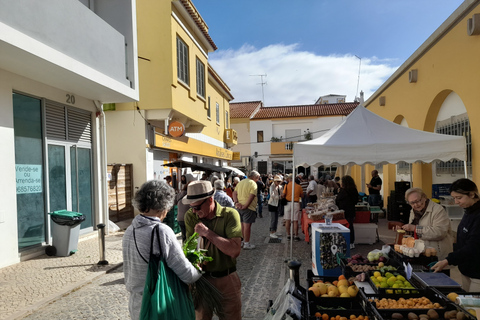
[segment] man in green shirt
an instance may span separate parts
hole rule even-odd
[[[224,298],[224,319],[241,319],[241,285],[239,277],[236,271],[236,259],[241,251],[241,241],[242,231],[239,213],[233,208],[223,207],[212,198],[215,192],[210,181],[192,181],[187,188],[187,194],[181,202],[190,205],[190,209],[186,212],[185,217],[186,234],[188,239],[196,231],[203,240],[203,248],[207,250],[207,255],[214,259],[202,267],[205,278],[215,286],[222,294]],[[212,319],[212,311],[198,308],[196,314],[196,319]]]

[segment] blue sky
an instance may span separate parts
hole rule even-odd
[[[347,101],[353,101],[358,92],[364,90],[366,99],[462,4],[462,0],[275,0],[193,0],[194,4],[208,25],[210,34],[219,49],[209,56],[210,63],[228,85],[235,98],[234,102],[262,100],[262,89],[260,77],[254,75],[265,74],[264,101],[267,106],[312,104],[320,96],[330,94],[347,94]],[[360,67],[360,81],[357,80]]]

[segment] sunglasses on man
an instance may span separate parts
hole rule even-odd
[[[199,204],[195,206],[190,206],[190,208],[196,211],[200,210],[202,206],[208,198],[205,199]]]

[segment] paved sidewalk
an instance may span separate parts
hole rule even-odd
[[[33,259],[0,269],[0,319],[17,319],[56,299],[61,296],[69,293],[100,276],[104,275],[106,271],[119,266],[123,261],[121,247],[123,232],[118,232],[106,237],[106,259],[110,264],[106,266],[98,266],[99,256],[99,245],[96,233],[79,240],[77,252],[69,257],[51,257],[44,254]]]

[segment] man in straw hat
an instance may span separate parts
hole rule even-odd
[[[233,208],[222,207],[213,197],[215,192],[210,181],[192,181],[187,188],[187,193],[182,202],[191,206],[185,215],[185,220],[187,239],[196,231],[203,240],[203,248],[207,250],[207,255],[214,259],[202,266],[205,278],[219,290],[224,298],[223,307],[225,316],[220,319],[241,319],[241,286],[240,279],[236,271],[236,259],[239,255],[241,250],[241,241],[242,231],[239,213]],[[196,311],[196,319],[212,319],[212,311],[198,307]]]
[[[240,213],[243,238],[243,248],[247,250],[256,248],[254,244],[250,244],[251,225],[255,222],[256,218],[257,196],[257,182],[261,175],[257,171],[253,170],[248,174],[248,178],[239,182],[233,193],[233,199],[236,207]]]

